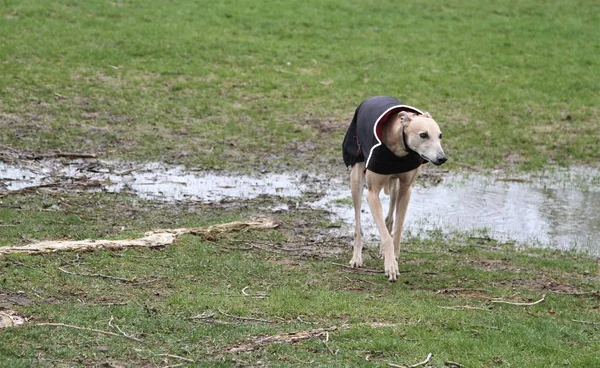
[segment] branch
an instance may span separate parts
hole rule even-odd
[[[134,283],[136,279],[129,279],[111,276],[107,275],[99,274],[90,274],[74,273],[66,270],[60,267],[58,269],[63,272],[67,274],[72,275],[87,277],[95,277],[114,280],[126,283]]]
[[[446,307],[442,306],[438,306],[439,308],[449,310],[483,310],[488,311],[488,309],[484,308],[466,305],[464,306],[452,306]]]
[[[16,253],[35,254],[48,253],[62,251],[86,251],[98,249],[119,249],[131,247],[144,247],[151,248],[168,246],[175,242],[180,235],[187,234],[198,235],[206,238],[215,238],[216,236],[237,231],[255,230],[262,229],[272,229],[278,226],[275,222],[267,219],[262,220],[248,221],[239,221],[228,223],[214,225],[204,228],[187,228],[165,229],[150,231],[146,232],[142,238],[117,240],[95,239],[56,241],[46,241],[38,242],[23,246],[14,246],[0,247],[0,254],[9,254]],[[0,193],[1,198],[4,193]]]
[[[126,334],[118,325],[112,324],[114,317],[111,315],[110,319],[108,323],[109,327],[114,328],[116,328],[124,337],[132,339],[139,342],[143,342],[143,341],[129,334]]]
[[[512,305],[521,306],[530,306],[538,304],[544,301],[545,299],[545,293],[540,300],[534,302],[526,303],[518,302],[514,302],[499,300],[494,300],[490,301],[493,303],[500,303]]]
[[[204,311],[203,313],[193,317],[188,318],[191,319],[209,319],[215,316],[214,312],[207,313],[207,311]]]
[[[247,321],[254,321],[268,323],[272,323],[272,321],[258,318],[247,317],[243,317],[230,314],[229,314],[225,312],[220,309],[217,309],[219,313],[220,313],[226,316],[237,319]]]
[[[600,323],[590,321],[578,320],[572,320],[572,322],[575,322],[584,324],[588,324],[596,326],[600,326]]]
[[[423,362],[416,363],[412,365],[406,366],[397,365],[392,363],[388,363],[387,362],[388,366],[398,368],[415,368],[417,367],[426,365],[428,363],[432,356],[432,353],[429,353]]]
[[[328,263],[345,268],[351,270],[355,272],[372,273],[378,273],[376,274],[384,273],[384,271],[378,270],[369,269],[363,268],[354,268],[348,265],[334,262],[328,262]]]
[[[165,356],[165,357],[177,359],[182,360],[188,362],[195,362],[195,360],[179,356],[171,354],[157,354],[160,356]]]
[[[269,295],[267,294],[249,294],[245,292],[249,287],[248,285],[241,290],[242,295],[245,297],[250,297],[260,299],[264,299],[269,297]]]
[[[88,328],[72,325],[60,323],[36,323],[35,326],[52,326],[65,327],[73,329],[88,331],[94,332],[106,335],[121,337],[124,337],[132,340],[138,342],[144,342],[139,339],[127,335],[123,335],[108,331],[106,331],[95,329]]]

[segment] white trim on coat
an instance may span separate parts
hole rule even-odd
[[[380,121],[386,114],[392,110],[402,108],[406,108],[411,109],[417,112],[423,116],[423,112],[416,108],[408,105],[396,105],[389,108],[383,113],[379,116],[374,125],[373,129],[374,135],[378,142],[377,144],[376,144],[372,147],[366,160],[365,169],[365,171],[368,167],[369,163],[369,161],[375,148],[379,147],[382,143],[377,134],[377,127]]]

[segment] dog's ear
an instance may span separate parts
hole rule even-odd
[[[409,124],[413,117],[413,115],[405,111],[402,111],[398,113],[398,117],[399,116],[402,123],[404,125]]]
[[[426,111],[426,112],[423,113],[423,115],[424,117],[433,119],[433,118],[430,113]]]

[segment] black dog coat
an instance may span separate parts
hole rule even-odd
[[[402,157],[397,156],[382,143],[381,136],[383,126],[393,114],[398,114],[401,110],[421,115],[421,111],[413,107],[401,104],[396,98],[385,96],[376,96],[363,101],[356,110],[352,121],[343,141],[343,158],[346,166],[351,166],[357,163],[366,161],[365,168],[375,173],[387,175],[407,172],[417,168],[427,161],[423,160],[419,154],[406,147],[409,153]]]

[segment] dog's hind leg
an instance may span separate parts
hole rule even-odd
[[[362,250],[363,246],[361,222],[361,210],[363,191],[364,186],[363,181],[365,162],[360,162],[353,165],[350,174],[350,181],[351,191],[354,209],[355,226],[354,233],[354,239],[353,256],[349,263],[353,267],[362,267]]]
[[[402,237],[403,225],[411,195],[411,188],[417,177],[420,170],[419,168],[400,175],[398,181],[399,186],[397,195],[396,220],[393,238],[394,248],[394,252],[396,259],[399,257],[400,245]]]

